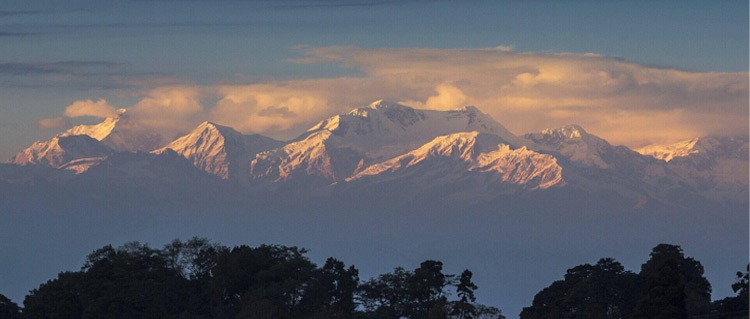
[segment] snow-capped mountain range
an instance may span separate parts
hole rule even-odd
[[[694,139],[672,145],[651,146],[636,150],[613,145],[576,125],[572,125],[519,136],[513,134],[488,115],[471,106],[451,111],[420,110],[383,100],[319,122],[294,140],[283,142],[260,135],[244,135],[229,127],[209,122],[202,123],[189,133],[169,142],[158,132],[149,132],[130,120],[125,110],[99,124],[77,126],[19,152],[0,172],[0,182],[28,181],[11,172],[13,166],[44,166],[69,175],[66,183],[75,183],[79,176],[109,176],[123,173],[133,178],[152,179],[155,171],[174,172],[184,184],[184,176],[193,176],[196,172],[180,172],[172,157],[182,157],[191,167],[226,182],[236,182],[247,191],[291,189],[312,193],[321,191],[390,189],[427,194],[438,188],[456,194],[479,194],[483,197],[569,188],[587,192],[608,191],[639,202],[651,200],[668,201],[676,193],[693,194],[714,200],[748,201],[748,142],[746,138],[707,137]]]

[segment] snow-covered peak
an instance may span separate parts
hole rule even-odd
[[[139,124],[131,120],[130,114],[124,109],[119,109],[116,117],[105,118],[101,123],[90,125],[79,125],[57,135],[60,136],[86,135],[102,142],[111,148],[116,151],[127,151],[131,152],[142,151],[150,151],[164,145],[165,139],[161,134]]]
[[[643,147],[635,150],[636,151],[641,154],[649,156],[668,162],[677,157],[685,157],[691,154],[699,153],[699,150],[695,148],[699,140],[697,137],[692,139],[683,141],[672,144],[662,145],[656,144]]]
[[[378,164],[373,165],[365,169],[349,180],[360,178],[369,175],[376,175],[386,171],[393,171],[410,167],[428,160],[440,158],[449,158],[468,163],[474,162],[481,152],[488,152],[499,147],[507,146],[499,136],[473,131],[471,132],[462,132],[436,137],[423,145],[409,152]]]
[[[435,137],[460,132],[467,132],[474,131],[497,135],[515,146],[531,144],[527,140],[517,137],[492,118],[475,107],[471,106],[449,111],[425,110],[419,110],[393,102],[379,100],[367,106],[354,109],[348,113],[334,116],[322,121],[310,129],[297,140],[305,140],[322,131],[329,131],[334,136],[339,138],[349,147],[367,153],[376,157],[391,157],[422,145]]]
[[[637,149],[639,153],[664,161],[671,171],[682,177],[697,190],[710,197],[747,200],[747,189],[750,173],[748,169],[748,138],[737,138],[710,136],[692,139],[665,145],[653,145]]]
[[[279,146],[280,142],[271,139],[260,135],[244,135],[232,128],[205,121],[187,134],[173,141],[164,147],[152,152],[158,154],[171,150],[193,162],[195,166],[207,172],[224,179],[241,175],[238,171],[243,170],[245,166],[249,165],[249,160],[258,153]]]
[[[364,171],[359,175],[368,175],[377,174],[385,170],[391,170],[400,168],[401,166],[408,167],[429,159],[440,158],[454,158],[466,162],[472,162],[481,151],[495,148],[504,141],[498,136],[473,131],[471,132],[461,132],[437,137],[418,148],[388,161],[374,165]]]
[[[9,162],[18,165],[41,164],[57,168],[61,167],[67,163],[78,159],[105,156],[113,152],[112,150],[98,141],[86,135],[73,135],[69,136],[56,136],[48,141],[37,141],[28,148],[23,150],[14,156]]]
[[[393,102],[379,100],[369,105],[357,108],[347,113],[331,117],[320,122],[298,138],[281,148],[260,154],[251,163],[251,173],[255,179],[261,178],[273,181],[283,181],[298,178],[321,178],[326,182],[341,181],[369,165],[390,159],[420,147],[439,136],[463,132],[475,132],[494,135],[515,147],[534,144],[525,139],[515,136],[488,115],[481,112],[476,107],[467,107],[450,111],[420,110]]]
[[[227,138],[240,138],[244,135],[230,127],[221,125],[208,121],[204,121],[195,128],[191,133],[192,134],[200,133],[205,134],[219,134]]]
[[[614,148],[607,141],[587,132],[579,125],[572,124],[557,128],[552,129],[548,128],[538,133],[531,133],[523,136],[539,145],[540,148],[549,151],[558,152],[572,161],[588,166],[595,166],[608,169],[609,165],[602,157]]]
[[[119,149],[111,138],[121,120],[126,117],[124,110],[116,117],[105,118],[102,122],[94,125],[79,125],[56,135],[46,141],[38,141],[18,153],[9,162],[21,165],[38,164],[47,165],[52,167],[69,169],[67,163],[86,158],[100,158],[106,156]],[[79,173],[86,169],[73,169]]]
[[[319,123],[308,130],[308,132],[314,132],[322,130],[326,130],[334,132],[338,135],[360,135],[383,134],[390,134],[395,131],[403,130],[407,127],[415,124],[420,121],[425,119],[424,112],[393,102],[379,100],[367,106],[357,108],[345,114],[337,115],[324,120]]]
[[[581,139],[590,135],[580,126],[576,124],[571,124],[558,128],[552,129],[548,128],[543,130],[541,134],[552,137],[563,139]]]
[[[524,146],[517,148],[512,147],[500,137],[496,135],[474,131],[456,133],[437,137],[420,147],[405,154],[366,168],[346,181],[354,181],[364,179],[379,181],[385,181],[395,178],[423,176],[437,177],[445,182],[445,178],[452,176],[458,178],[447,182],[452,183],[464,179],[464,174],[480,174],[484,182],[505,187],[512,186],[527,189],[542,189],[564,184],[561,168],[553,156],[532,151]],[[417,179],[416,187],[430,187],[435,181]]]
[[[120,121],[120,116],[116,117],[112,117],[106,118],[101,122],[97,124],[91,125],[80,125],[73,127],[68,130],[64,132],[59,134],[58,136],[62,136],[85,135],[93,138],[100,141],[104,140],[113,130],[118,122]]]
[[[369,104],[366,108],[375,109],[400,109],[407,108],[407,107],[396,102],[382,99],[373,102]]]
[[[706,137],[695,138],[671,144],[662,145],[656,144],[640,148],[636,150],[639,153],[669,162],[677,158],[685,158],[691,156],[695,156],[707,159],[715,157],[738,158],[747,158],[748,139],[724,137],[708,136]]]
[[[219,149],[225,147],[227,142],[232,143],[238,143],[237,139],[242,136],[240,133],[228,127],[218,125],[211,122],[205,121],[199,125],[187,134],[174,140],[164,147],[153,152],[160,153],[167,149],[172,149],[182,156],[184,152],[193,152],[206,147]]]
[[[473,132],[463,132],[437,137],[421,147],[409,153],[413,156],[411,162],[415,163],[423,160],[427,158],[446,157],[457,157],[466,161],[472,161],[480,152],[489,150],[504,142],[499,136],[472,131]]]
[[[129,122],[129,114],[127,113],[127,109],[122,108],[117,110],[117,115],[114,117],[108,117],[98,124],[88,125],[79,125],[57,135],[60,136],[86,135],[98,140],[101,141],[111,134],[115,127],[119,125],[121,126]]]

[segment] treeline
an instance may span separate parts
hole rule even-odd
[[[194,238],[186,242],[176,240],[158,250],[136,242],[119,247],[106,246],[91,253],[80,271],[60,273],[56,278],[31,291],[25,298],[22,309],[0,295],[0,318],[48,319],[167,318],[191,319],[210,318],[504,318],[497,308],[476,304],[474,292],[478,287],[472,282],[472,273],[467,269],[457,276],[443,273],[443,263],[432,260],[423,261],[414,271],[398,267],[392,272],[361,282],[356,267],[346,265],[340,260],[329,258],[321,268],[306,258],[304,249],[274,245],[228,247],[210,243],[207,239]]]
[[[565,318],[714,318],[731,319],[748,318],[748,272],[737,272],[737,282],[731,286],[737,296],[711,302],[711,285],[704,276],[704,269],[700,262],[690,257],[685,257],[681,248],[675,245],[661,244],[653,248],[648,261],[641,266],[641,270],[638,274],[625,270],[620,263],[610,258],[603,258],[594,265],[586,264],[569,269],[562,280],[556,281],[536,295],[531,306],[523,309],[520,319]]]
[[[194,238],[186,242],[176,240],[158,250],[136,242],[119,247],[105,246],[89,255],[80,271],[63,273],[26,295],[22,309],[0,294],[0,319],[174,318],[183,319],[214,318],[421,318],[439,319],[504,318],[499,309],[477,304],[472,273],[467,269],[457,276],[444,273],[441,261],[428,260],[412,271],[399,267],[390,272],[362,282],[355,267],[330,257],[321,268],[306,258],[304,249],[274,245],[225,247],[200,238]],[[562,280],[556,281],[536,295],[531,306],[523,309],[521,319],[588,318],[716,318],[729,319],[748,318],[748,272],[737,272],[737,282],[732,285],[735,296],[711,302],[711,286],[704,276],[704,269],[700,262],[685,255],[679,246],[660,244],[654,248],[638,274],[627,270],[612,258],[603,258],[593,265],[585,264],[569,269]]]

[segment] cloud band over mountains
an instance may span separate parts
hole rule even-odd
[[[748,73],[697,72],[650,66],[595,54],[516,52],[507,47],[471,49],[320,47],[299,47],[302,56],[291,63],[325,63],[354,70],[358,75],[329,78],[297,79],[246,84],[159,87],[144,89],[143,99],[129,108],[132,114],[151,127],[186,131],[202,120],[211,120],[248,133],[260,133],[279,138],[290,138],[304,131],[318,120],[382,98],[395,100],[417,108],[448,109],[473,104],[518,134],[575,123],[615,143],[635,147],[654,142],[668,142],[704,135],[748,135]],[[68,109],[84,115],[101,116],[115,109],[103,100],[96,101],[75,101]]]

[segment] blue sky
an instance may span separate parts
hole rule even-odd
[[[324,61],[320,63],[295,63],[289,60],[309,55],[304,48],[348,46],[364,49],[401,48],[471,49],[476,48],[512,47],[513,51],[539,54],[574,53],[594,53],[651,68],[671,68],[692,72],[748,72],[748,1],[631,1],[627,2],[605,1],[526,2],[510,1],[152,1],[139,1],[4,1],[0,8],[0,158],[6,158],[35,140],[47,138],[59,130],[38,130],[37,123],[40,119],[57,117],[75,100],[104,99],[116,107],[128,107],[137,103],[153,88],[178,85],[203,86],[255,84],[269,82],[358,76],[375,72],[350,61]],[[308,123],[304,121],[281,129],[259,132],[286,137]],[[70,123],[97,122],[95,118],[74,118]],[[392,98],[405,100],[415,97],[395,94]]]

